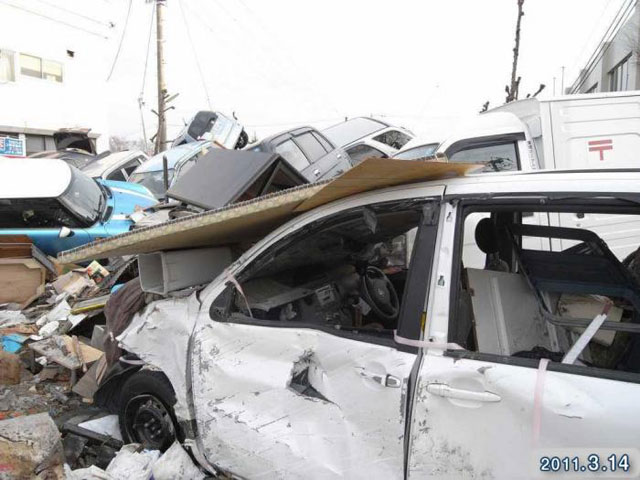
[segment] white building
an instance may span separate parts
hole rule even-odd
[[[592,54],[589,62],[582,70],[572,86],[568,89],[568,93],[585,93],[636,90],[640,89],[640,82],[638,48],[640,44],[640,8],[636,3],[626,2],[608,31],[611,32]]]
[[[91,129],[91,136],[97,139],[98,152],[108,148],[106,79],[109,64],[106,54],[112,54],[110,40],[113,30],[109,23],[108,3],[93,1],[89,13],[87,2],[76,0],[62,2],[55,0],[37,1],[8,0],[0,3],[0,16],[2,23],[0,30],[0,136],[20,137],[26,142],[26,154],[54,148],[52,134],[56,129],[78,127]]]

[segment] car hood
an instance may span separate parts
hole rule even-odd
[[[115,220],[120,219],[136,211],[136,206],[144,209],[157,203],[156,199],[147,188],[139,184],[116,181],[98,180],[109,189],[112,195],[109,203],[113,208],[111,219]],[[113,217],[117,215],[120,217]]]

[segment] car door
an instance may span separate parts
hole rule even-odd
[[[309,130],[296,134],[292,134],[293,140],[301,149],[312,164],[311,169],[313,176],[313,181],[321,180],[339,175],[350,168],[348,156],[344,150],[336,148],[325,138],[318,132]]]
[[[206,299],[192,339],[191,364],[191,385],[199,448],[209,462],[226,471],[245,478],[402,478],[404,474],[405,448],[405,417],[407,385],[416,357],[415,349],[394,343],[392,335],[386,337],[337,329],[298,327],[290,322],[261,320],[246,316],[241,319],[228,316],[230,298],[240,293],[233,281],[225,287],[221,283],[210,295],[215,298],[210,309]],[[422,221],[416,238],[398,330],[408,336],[419,330],[420,315],[416,315],[415,305],[421,310],[425,284],[428,278],[435,247],[434,221]],[[279,236],[279,240],[260,249],[278,252],[291,236]],[[290,234],[310,228],[308,221],[299,223]],[[226,278],[236,278],[244,269],[240,269]],[[426,203],[430,208],[437,202],[433,200]],[[253,268],[250,261],[244,268]]]
[[[640,381],[637,374],[543,361],[535,359],[467,351],[447,343],[455,340],[453,333],[462,319],[462,315],[450,316],[450,309],[456,305],[459,297],[452,294],[450,285],[455,285],[453,264],[460,261],[453,246],[462,233],[462,226],[455,221],[459,209],[447,203],[444,216],[452,221],[443,223],[438,249],[442,253],[434,270],[436,286],[430,294],[426,315],[429,320],[425,336],[434,343],[422,342],[424,348],[417,380],[412,413],[408,473],[409,478],[482,479],[487,478],[529,479],[567,468],[576,476],[592,469],[604,475],[613,468],[612,458],[620,475],[625,475],[624,463],[632,464],[637,455],[638,434],[640,422],[637,400],[640,394]]]
[[[311,161],[289,134],[281,136],[273,142],[273,150],[277,153],[301,173],[303,174],[308,181],[313,182],[317,180]]]

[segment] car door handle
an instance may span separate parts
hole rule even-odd
[[[315,176],[319,176],[320,174],[320,169],[315,169],[313,172],[313,173]]]
[[[498,395],[487,391],[481,392],[450,387],[449,385],[440,383],[431,383],[427,385],[427,391],[431,394],[447,398],[480,402],[499,402],[502,398]]]
[[[392,375],[388,375],[372,373],[365,370],[361,368],[356,367],[362,377],[369,379],[385,387],[392,388],[400,388],[402,383],[400,379]]]

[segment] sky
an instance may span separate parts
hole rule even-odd
[[[492,107],[504,103],[504,88],[510,79],[518,1],[512,0],[325,0],[321,2],[292,0],[166,0],[166,64],[168,93],[178,95],[168,116],[170,139],[196,111],[210,108],[235,115],[252,136],[260,137],[296,126],[310,124],[320,128],[342,121],[346,117],[372,115],[411,129],[418,135],[440,139],[460,118],[476,114],[487,100]],[[564,65],[564,86],[570,86],[624,0],[525,0],[518,71],[521,77],[520,96],[535,92],[541,82],[547,85],[540,97],[552,96],[561,92],[562,70]],[[108,86],[110,134],[134,139],[142,136],[138,98],[141,92],[153,3],[133,0],[129,20]],[[128,0],[92,0],[106,5],[109,19],[115,23],[105,54],[105,73],[111,69],[127,16]],[[144,116],[149,137],[154,133],[156,92],[155,32],[153,28],[144,89]]]

